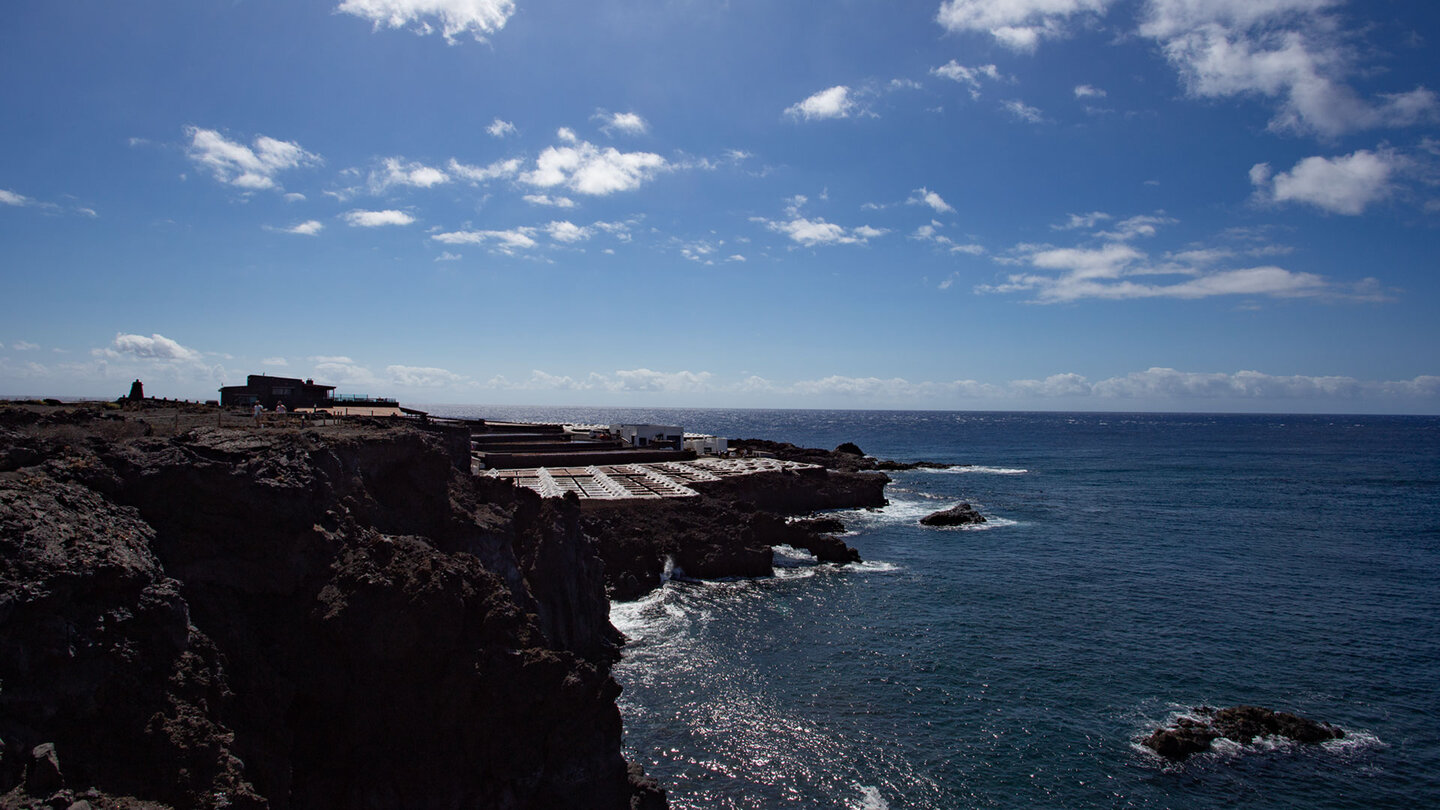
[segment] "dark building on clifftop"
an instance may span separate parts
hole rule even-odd
[[[257,402],[268,410],[273,410],[277,403],[283,402],[288,409],[323,407],[331,401],[335,386],[318,385],[308,379],[286,378],[261,375],[249,375],[245,386],[226,386],[219,389],[221,407],[250,406]]]

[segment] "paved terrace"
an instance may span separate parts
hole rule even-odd
[[[607,500],[693,497],[698,494],[689,484],[754,473],[817,468],[817,465],[763,458],[701,458],[696,460],[599,466],[487,470],[479,475],[510,480],[517,485],[527,487],[546,497],[562,497],[568,492],[573,492],[582,499]]]

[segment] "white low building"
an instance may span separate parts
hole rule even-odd
[[[678,450],[682,449],[685,434],[681,426],[642,424],[611,424],[610,429],[612,435],[637,448],[652,447],[672,448]]]
[[[684,433],[684,449],[691,450],[700,456],[723,456],[727,454],[728,448],[728,440],[723,437],[694,433]]]

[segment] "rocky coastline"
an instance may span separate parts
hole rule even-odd
[[[445,434],[399,420],[350,420],[326,426],[218,427],[213,407],[0,405],[0,807],[349,808],[353,807],[642,808],[665,807],[663,792],[621,753],[621,723],[611,671],[623,640],[609,623],[609,599],[635,598],[660,585],[667,562],[698,578],[771,574],[771,547],[782,543],[809,550],[821,561],[858,561],[831,524],[789,520],[819,509],[884,505],[885,476],[859,453],[795,450],[828,461],[821,468],[714,482],[684,501],[624,502],[593,509],[469,474],[469,457]]]

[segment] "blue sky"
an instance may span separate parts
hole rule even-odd
[[[1440,5],[1399,0],[977,0],[777,2],[478,0],[257,0],[121,3],[18,0],[0,37],[0,395],[119,396],[137,376],[152,394],[203,399],[255,372],[314,378],[346,392],[396,395],[405,402],[872,408],[1440,412],[1440,59]]]

